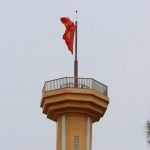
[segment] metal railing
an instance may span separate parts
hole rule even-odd
[[[53,80],[47,81],[45,83],[42,91],[45,92],[58,89],[65,88],[73,88],[88,89],[92,89],[107,96],[107,86],[99,82],[92,78],[80,78],[68,77],[65,77],[57,79]]]

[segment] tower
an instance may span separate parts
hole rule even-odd
[[[66,77],[53,80],[45,82],[43,89],[42,95],[41,106],[43,109],[43,113],[47,115],[47,118],[56,122],[57,124],[57,146],[56,150],[91,150],[92,142],[92,124],[100,120],[103,116],[107,108],[108,102],[109,104],[109,99],[107,95],[107,86],[91,78],[78,78],[78,70],[77,47],[77,21],[75,21],[75,25],[69,18],[63,17],[62,16],[61,21],[66,27],[66,30],[63,36],[67,45],[69,50],[73,53],[73,46],[74,30],[75,32],[75,49],[74,72],[74,77]],[[77,15],[77,10],[76,13]]]
[[[43,89],[42,94],[41,106],[44,114],[46,114],[48,119],[55,121],[57,125],[57,150],[91,150],[92,136],[92,124],[100,120],[103,116],[107,108],[108,102],[109,104],[109,99],[107,95],[107,86],[91,78],[63,77],[65,78],[61,78],[45,82]]]

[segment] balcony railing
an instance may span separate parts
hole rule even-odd
[[[45,92],[58,89],[65,88],[73,88],[88,89],[92,89],[107,96],[107,86],[91,78],[80,78],[68,77],[64,77],[62,78],[61,78],[49,81],[46,81],[43,88],[43,92]]]

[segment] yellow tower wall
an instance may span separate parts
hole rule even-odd
[[[91,150],[91,146],[92,136],[91,137],[92,131],[92,121],[85,115],[65,115],[65,128],[62,127],[62,117],[59,117],[57,123],[57,150],[75,150],[75,145],[78,150]],[[62,137],[62,132],[65,132],[65,135],[63,136]],[[90,122],[89,126],[88,124],[88,119]],[[65,145],[61,143],[65,142]],[[74,138],[77,138],[77,141],[75,141],[76,139]],[[78,143],[75,143],[76,142]]]
[[[86,150],[86,146],[85,148],[86,144],[86,117],[84,116],[66,116],[66,141],[67,141],[66,144],[67,148],[66,146],[66,150],[70,150],[72,149],[74,150],[74,144],[75,136],[78,136],[78,143],[81,143],[79,144],[78,145],[78,149],[85,150]]]

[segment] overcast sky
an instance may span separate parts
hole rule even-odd
[[[146,143],[145,124],[147,119],[150,119],[150,0],[1,0],[0,3],[0,105],[0,150],[56,150],[56,124],[45,117],[42,113],[42,109],[40,108],[41,92],[45,80],[50,80],[65,76],[73,76],[73,62],[74,58],[68,50],[62,38],[65,29],[63,24],[58,20],[63,16],[67,16],[74,20],[75,18],[75,10],[79,10],[78,17],[79,28],[78,31],[78,43],[79,77],[91,77],[103,83],[108,85],[109,89],[110,104],[106,113],[101,120],[93,125],[93,150],[149,150],[150,146]]]

